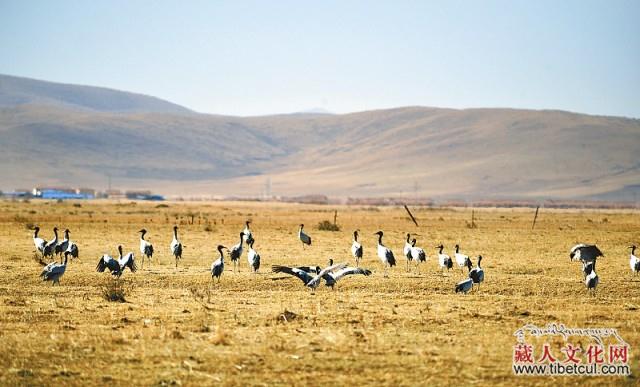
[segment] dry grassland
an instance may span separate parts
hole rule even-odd
[[[237,203],[156,203],[64,202],[33,201],[29,203],[0,201],[0,348],[0,385],[173,385],[280,385],[367,384],[382,385],[529,384],[637,385],[638,378],[571,378],[514,377],[511,370],[514,331],[529,322],[542,326],[553,321],[576,327],[616,327],[631,347],[632,373],[640,372],[636,348],[640,345],[640,278],[630,276],[627,245],[640,242],[638,212],[541,211],[535,231],[531,231],[532,210],[476,210],[477,229],[467,228],[471,210],[414,210],[421,227],[413,225],[402,208],[369,208]],[[274,280],[282,275],[270,273],[271,264],[324,264],[329,257],[350,262],[351,231],[360,228],[365,255],[362,265],[375,271],[371,277],[356,276],[342,280],[334,291],[321,287],[313,296],[296,278]],[[69,228],[80,249],[80,261],[70,263],[59,287],[40,281],[29,224],[41,226],[43,238],[50,239],[52,227]],[[105,251],[115,256],[118,243],[139,255],[137,230],[144,226],[157,252],[152,266],[136,273],[124,272],[121,285],[126,291],[126,303],[106,302],[101,292],[113,281],[108,274],[94,271],[98,259]],[[229,261],[220,284],[212,284],[208,268],[217,257],[216,244],[234,245],[246,219],[252,219],[257,251],[262,255],[262,267],[258,275],[249,274],[244,253],[240,273],[231,273]],[[441,241],[452,256],[452,246],[459,242],[467,255],[483,254],[486,279],[479,292],[463,295],[453,293],[454,284],[464,276],[457,270],[440,276],[434,246]],[[599,264],[600,283],[596,297],[586,295],[578,263],[569,261],[568,250],[577,241],[596,242],[606,255]],[[429,260],[416,271],[407,274],[401,255],[405,232],[419,233],[418,244],[428,252]],[[385,243],[394,250],[400,264],[384,279],[375,252],[375,230],[385,230]],[[168,249],[173,224],[179,224],[185,257],[176,270]],[[304,251],[296,236],[298,223],[305,223],[314,245]],[[317,231],[319,221],[332,220],[336,208],[341,232]]]

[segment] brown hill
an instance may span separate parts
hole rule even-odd
[[[168,195],[214,195],[259,196],[269,178],[273,195],[326,194],[332,196],[414,196],[477,198],[572,198],[602,195],[631,200],[630,193],[640,180],[640,163],[634,154],[640,142],[640,119],[592,116],[559,111],[540,111],[505,109],[468,109],[464,110],[412,107],[339,115],[317,114],[297,114],[242,118],[179,112],[106,112],[33,102],[8,105],[0,109],[0,170],[3,190],[43,184],[106,187],[108,174],[112,176],[113,185],[122,188],[149,188]]]

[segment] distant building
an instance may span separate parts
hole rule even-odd
[[[143,200],[162,201],[166,199],[163,196],[155,194],[152,194],[152,192],[148,190],[142,190],[140,191],[126,191],[125,195],[127,199],[136,200]]]
[[[104,196],[107,198],[112,199],[124,199],[125,197],[124,192],[123,194],[120,190],[114,189],[109,189],[104,192]]]
[[[81,189],[70,188],[66,187],[37,187],[32,189],[32,193],[33,197],[37,198],[48,199],[95,199],[95,190],[85,188]]]

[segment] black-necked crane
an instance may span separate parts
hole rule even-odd
[[[214,261],[211,266],[211,271],[212,281],[213,281],[217,278],[219,283],[220,282],[220,278],[224,271],[224,255],[223,250],[227,249],[226,247],[222,245],[218,245],[217,248],[218,253],[219,251],[219,258]]]
[[[177,269],[178,263],[178,262],[182,257],[183,246],[178,237],[178,226],[174,224],[173,231],[173,237],[171,242],[170,247],[171,252],[175,259],[175,265]]]
[[[371,271],[367,269],[355,267],[345,267],[335,272],[328,272],[321,278],[325,280],[325,285],[333,289],[336,284],[340,279],[350,275],[363,275],[367,276],[371,275]],[[315,275],[320,267],[316,266],[299,266],[294,268],[300,270],[301,270],[313,275]],[[329,267],[334,265],[334,261],[330,257],[328,265]]]
[[[478,291],[480,287],[480,285],[484,280],[484,271],[482,267],[481,266],[481,262],[483,258],[481,254],[478,257],[477,266],[469,271],[469,278],[471,278],[472,279],[474,284],[478,284]],[[468,265],[470,266],[471,262],[469,261]]]
[[[445,267],[448,270],[453,267],[453,262],[450,256],[446,254],[442,253],[444,248],[443,244],[441,244],[435,247],[439,250],[438,255],[438,259],[439,267],[441,268],[441,272],[443,275]]]
[[[242,232],[238,235],[240,235],[240,239],[239,243],[231,247],[229,251],[230,259],[231,260],[233,264],[233,269],[235,273],[236,266],[238,270],[239,273],[240,269],[240,258],[242,254],[243,250],[243,241],[244,233]]]
[[[415,246],[416,244],[416,239],[414,238],[411,242],[411,247],[410,254],[417,267],[420,263],[425,262],[426,262],[427,258],[426,254],[424,250],[424,249]]]
[[[356,267],[359,267],[359,263],[363,256],[363,249],[362,245],[358,240],[358,230],[355,230],[353,234],[354,238],[351,248],[351,252],[352,254],[355,259]]]
[[[635,254],[636,245],[632,245],[628,247],[631,249],[631,250],[629,263],[632,273],[637,275],[640,271],[640,258],[638,258]]]
[[[294,276],[298,278],[303,282],[305,286],[310,288],[314,292],[321,282],[322,278],[327,274],[333,271],[342,269],[347,266],[346,262],[329,266],[321,270],[318,266],[314,275],[303,270],[294,267],[290,267],[278,265],[272,265],[272,271],[276,273],[283,273],[288,274]]]
[[[468,265],[467,261],[470,260],[468,256],[459,252],[460,248],[458,244],[456,244],[455,247],[455,251],[454,256],[457,264],[461,270],[462,272],[464,267],[468,266]]]
[[[54,262],[46,266],[43,270],[40,275],[44,281],[50,281],[54,284],[59,283],[61,278],[65,273],[68,260],[69,252],[64,252],[64,262],[60,263]]]
[[[118,263],[121,269],[121,274],[125,268],[129,268],[131,272],[137,272],[137,266],[135,262],[135,257],[133,252],[129,252],[123,255],[123,250],[121,244],[118,247],[119,256]]]
[[[464,280],[459,282],[455,285],[455,292],[457,293],[461,292],[466,294],[467,293],[473,288],[473,280],[472,278],[468,278]]]
[[[58,228],[54,226],[53,230],[54,234],[54,238],[45,244],[44,248],[43,249],[43,257],[49,257],[53,258],[53,255],[58,242]]]
[[[43,254],[46,243],[46,241],[38,235],[40,230],[40,229],[37,225],[34,229],[34,234],[33,239],[34,245],[37,251]],[[43,257],[44,259],[44,254]]]
[[[147,232],[147,230],[146,229],[142,229],[138,232],[141,233],[140,240],[140,250],[142,254],[142,264],[141,266],[143,270],[144,266],[145,259],[146,257],[149,261],[150,266],[153,255],[154,250],[153,246],[149,241],[145,240],[145,236]]]
[[[67,251],[69,244],[69,236],[70,232],[69,229],[65,229],[64,232],[64,239],[60,241],[59,242],[55,247],[54,250],[54,255],[59,255],[61,259],[62,257],[63,252]]]
[[[250,243],[248,242],[252,242],[254,241],[254,237],[253,236],[252,231],[250,228],[250,223],[251,223],[248,219],[245,223],[245,227],[243,231],[244,237],[244,239],[248,246]]]
[[[599,278],[596,272],[595,267],[595,262],[588,262],[590,263],[586,263],[586,265],[591,267],[591,269],[589,273],[585,278],[585,285],[587,289],[587,292],[591,292],[595,295],[596,288],[599,282]]]
[[[407,262],[406,270],[409,271],[409,264],[413,259],[412,255],[411,254],[411,240],[410,242],[411,237],[410,233],[407,233],[405,243],[403,249],[403,254],[406,258]]]
[[[311,237],[304,232],[303,229],[304,228],[304,224],[300,224],[299,226],[298,237],[301,242],[302,242],[303,248],[304,250],[305,245],[306,245],[310,246],[312,242]]]
[[[257,273],[260,267],[261,260],[260,256],[256,250],[254,250],[253,246],[255,241],[252,237],[249,242],[247,242],[249,249],[247,254],[247,258],[249,266],[253,273]]]
[[[356,267],[360,267],[360,260],[362,259],[362,255],[364,252],[362,245],[358,240],[358,230],[353,231],[353,243],[351,243],[351,254],[356,260]]]
[[[117,260],[105,253],[100,259],[96,267],[96,272],[103,272],[108,269],[111,274],[116,278],[120,278],[123,273],[125,268],[129,268],[131,272],[136,272],[137,268],[133,252],[130,252],[123,256],[123,250],[121,245],[118,246],[119,257]]]
[[[585,263],[593,262],[595,270],[596,265],[596,261],[598,257],[603,257],[604,255],[596,245],[581,244],[577,244],[571,248],[570,253],[570,260],[579,260]]]
[[[382,263],[384,267],[384,277],[388,277],[388,268],[392,267],[396,265],[396,261],[393,252],[388,248],[383,245],[382,240],[384,234],[383,231],[379,231],[373,235],[378,235],[377,254]]]
[[[69,241],[69,243],[68,247],[66,251],[70,253],[70,256],[74,259],[78,258],[79,256],[79,251],[78,247],[76,243],[72,241]]]

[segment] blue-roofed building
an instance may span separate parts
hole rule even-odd
[[[33,196],[37,198],[48,199],[62,199],[60,200],[69,199],[95,199],[95,191],[90,189],[77,189],[67,188],[45,187],[38,187],[33,189]]]

